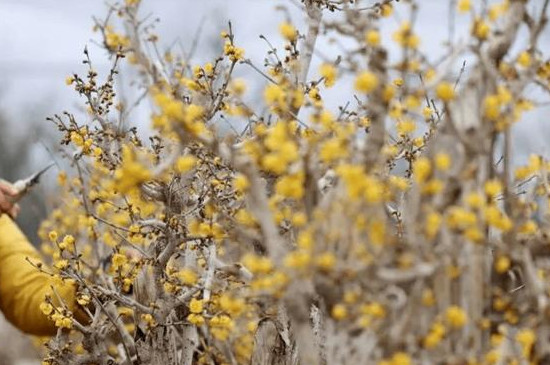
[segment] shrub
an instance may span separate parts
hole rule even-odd
[[[94,69],[86,50],[87,75],[72,75],[66,80],[85,100],[90,120],[67,113],[50,119],[64,135],[61,143],[74,166],[75,178],[60,173],[59,182],[68,191],[41,230],[45,250],[53,256],[54,276],[78,286],[78,300],[90,319],[81,322],[63,308],[51,308],[47,298],[42,309],[61,329],[48,343],[44,364],[358,364],[531,363],[548,361],[548,214],[548,161],[537,155],[513,172],[510,128],[538,103],[524,92],[533,85],[548,93],[550,85],[550,63],[542,57],[538,42],[545,25],[548,0],[534,12],[528,6],[536,1],[511,0],[479,8],[466,0],[451,3],[472,20],[470,37],[465,44],[448,44],[444,62],[434,62],[422,52],[413,25],[418,2],[385,0],[368,7],[359,1],[302,0],[307,29],[299,29],[287,20],[279,26],[285,50],[269,47],[263,68],[249,60],[230,24],[221,36],[225,44],[213,62],[195,66],[181,54],[158,51],[158,39],[148,19],[139,15],[140,0],[112,6],[109,15],[117,13],[126,32],[116,32],[110,16],[96,24],[114,64],[104,83]],[[133,127],[125,127],[133,106],[121,104],[116,95],[115,76],[121,61],[130,63],[140,72],[135,84],[156,107],[150,119],[154,135],[147,142]],[[402,51],[398,61],[389,61],[387,43],[381,41],[381,27],[396,7],[410,16],[392,37]],[[347,46],[315,70],[309,70],[317,38],[325,35],[344,41]],[[238,67],[253,70],[249,78],[265,82],[262,105],[249,104],[246,93],[247,82],[232,76]],[[339,110],[331,110],[324,102],[328,87],[355,93]],[[226,118],[243,129],[228,132]],[[458,66],[464,57],[470,58],[468,71]],[[521,28],[527,29],[528,38],[517,37]],[[520,43],[520,53],[510,51],[513,43]]]

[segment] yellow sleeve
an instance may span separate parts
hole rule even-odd
[[[66,284],[62,285],[56,283],[50,275],[42,273],[30,264],[26,259],[28,257],[33,263],[42,262],[39,253],[29,242],[13,221],[4,213],[0,218],[0,309],[8,320],[21,330],[32,335],[45,336],[56,334],[56,329],[52,322],[42,313],[39,307],[46,295],[56,298],[51,289],[52,285],[72,311],[77,307],[75,300],[75,285]]]

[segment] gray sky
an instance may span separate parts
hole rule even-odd
[[[0,101],[0,105],[15,122],[21,112],[36,110],[40,119],[66,109],[74,112],[79,99],[72,89],[63,84],[65,77],[73,72],[82,72],[82,50],[87,44],[100,75],[108,70],[109,64],[104,51],[93,44],[92,39],[97,39],[98,35],[92,32],[92,14],[100,17],[105,14],[106,8],[103,0],[0,0]],[[210,40],[218,36],[220,30],[226,28],[227,20],[232,19],[238,43],[246,48],[247,54],[257,65],[261,65],[266,50],[265,43],[258,38],[258,34],[263,34],[276,41],[278,24],[284,19],[284,13],[274,10],[277,4],[287,4],[297,25],[303,25],[302,19],[297,15],[296,8],[290,1],[250,0],[144,0],[143,14],[152,12],[162,20],[156,29],[166,45],[178,38],[184,46],[190,43],[200,23],[204,20],[204,31],[199,48],[212,49]],[[447,39],[447,28],[448,0],[422,0],[416,29],[422,40],[422,48],[435,58],[443,52],[442,42]],[[547,117],[550,108],[546,108],[543,112],[529,114],[527,120],[514,127],[517,145],[525,154],[540,153],[550,156],[550,149],[547,142],[550,136]],[[470,28],[467,15],[456,18],[456,39],[464,38]],[[387,42],[397,25],[395,19],[384,20],[383,39]],[[334,97],[334,108],[346,94],[334,91],[325,95],[325,100]],[[322,40],[319,49],[325,54],[336,57],[335,50]],[[198,61],[204,62],[213,55],[198,53]],[[535,7],[543,0],[530,0]],[[544,39],[548,45],[549,39],[547,30]]]
[[[100,71],[106,71],[109,65],[105,52],[95,45],[92,40],[98,40],[98,35],[92,32],[92,15],[100,17],[106,13],[105,2],[100,0],[77,1],[73,0],[0,0],[0,75],[2,103],[11,114],[31,104],[45,104],[46,111],[51,113],[70,106],[70,101],[75,101],[74,92],[64,85],[64,79],[68,74],[84,70],[81,64],[83,47],[88,44],[95,67]],[[246,40],[257,40],[257,36],[249,38],[249,34],[259,34],[258,26],[273,23],[276,29],[277,20],[269,16],[262,20],[253,14],[269,14],[274,5],[272,1],[236,0],[229,1],[211,0],[197,1],[156,0],[144,2],[143,15],[152,12],[162,20],[157,30],[167,44],[179,38],[184,45],[189,43],[200,24],[204,19],[205,40],[219,34],[220,30],[226,26],[226,19],[232,19],[240,34],[247,35]]]

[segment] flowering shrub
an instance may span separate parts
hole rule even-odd
[[[95,24],[115,64],[103,83],[85,50],[88,75],[72,75],[66,80],[84,99],[91,119],[87,122],[67,113],[50,119],[64,135],[61,142],[74,167],[74,178],[61,173],[58,182],[66,192],[58,207],[42,225],[43,250],[53,257],[53,276],[77,286],[81,314],[72,313],[47,298],[40,309],[59,327],[58,335],[47,343],[44,364],[454,364],[520,364],[549,362],[549,267],[548,161],[537,155],[513,172],[510,128],[538,103],[524,93],[532,84],[547,93],[550,89],[550,61],[543,59],[537,42],[545,27],[547,2],[508,0],[490,5],[461,0],[453,3],[460,16],[471,17],[471,37],[463,44],[449,44],[444,62],[429,61],[413,28],[418,2],[385,0],[367,7],[362,1],[301,0],[308,29],[298,29],[288,20],[279,25],[284,51],[269,47],[264,68],[249,61],[230,25],[221,35],[225,43],[214,61],[196,66],[182,55],[159,52],[151,24],[139,15],[140,0],[130,0],[112,7],[106,21]],[[128,62],[140,72],[135,84],[156,107],[150,123],[155,133],[148,142],[141,139],[135,128],[124,128],[133,106],[118,101],[114,81],[119,63]],[[390,61],[380,30],[386,18],[393,17],[396,6],[412,20],[402,22],[392,39],[402,49],[400,60]],[[310,71],[317,37],[325,35],[346,41],[347,49]],[[251,76],[265,82],[262,105],[250,105],[246,99],[247,81],[232,77],[238,67],[254,70]],[[323,96],[328,88],[354,91],[354,97],[336,111],[327,107]],[[241,131],[224,131],[226,117],[243,126]],[[468,72],[454,68],[466,56],[472,59]],[[117,14],[125,32],[117,32],[110,15]],[[509,50],[514,41],[522,43],[518,54]],[[517,37],[520,28],[527,29],[527,38]]]

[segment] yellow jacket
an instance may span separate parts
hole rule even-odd
[[[55,290],[64,300],[72,311],[77,307],[75,300],[75,289],[73,285],[55,285],[52,276],[42,273],[30,264],[26,259],[27,257],[34,263],[41,261],[39,253],[29,242],[13,221],[4,213],[0,218],[0,309],[9,321],[23,331],[30,334],[41,336],[54,335],[57,331],[52,321],[47,318],[41,311],[39,307],[47,294],[56,299],[50,286],[55,286]]]

